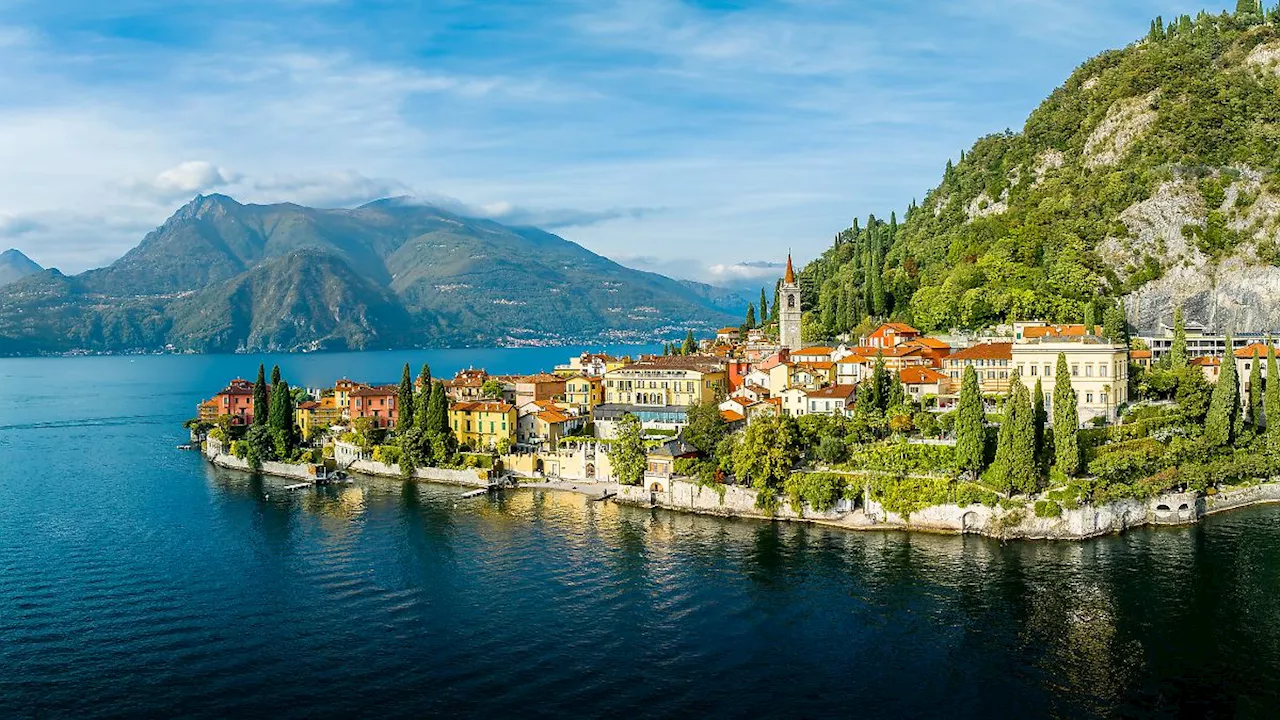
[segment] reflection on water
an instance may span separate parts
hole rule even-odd
[[[1280,710],[1280,505],[1214,516],[1198,527],[1144,530],[1082,543],[1001,543],[984,538],[838,530],[794,524],[721,519],[591,502],[579,495],[525,490],[463,500],[463,488],[380,479],[288,492],[285,481],[210,468],[196,454],[172,451],[203,382],[222,383],[245,358],[25,364],[22,373],[0,373],[0,396],[24,397],[5,381],[48,388],[46,403],[21,402],[20,416],[0,425],[0,717],[184,716],[195,717],[649,716],[1070,717],[1276,717]],[[76,418],[102,418],[104,406],[115,416],[172,420],[85,425]],[[306,372],[331,376],[332,357]],[[291,371],[305,374],[308,358],[291,357]]]

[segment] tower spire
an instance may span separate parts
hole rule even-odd
[[[787,258],[787,263],[784,278],[784,284],[791,285],[795,285],[795,275],[792,263],[792,259],[789,251]]]

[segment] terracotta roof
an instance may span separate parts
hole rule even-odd
[[[847,399],[853,396],[856,392],[856,386],[852,385],[833,385],[827,387],[811,391],[807,393],[809,398]]]
[[[399,388],[395,385],[384,385],[375,387],[363,386],[350,392],[351,397],[380,397],[398,394]]]
[[[231,381],[218,395],[252,395],[254,390],[255,383],[238,378]],[[266,385],[269,393],[270,385]]]
[[[553,374],[545,373],[539,373],[521,377],[516,381],[519,383],[561,383],[564,379]]]
[[[919,330],[907,324],[898,322],[885,323],[876,328],[870,335],[875,336],[879,335],[886,330],[892,330],[896,333],[910,333],[919,334]]]
[[[720,413],[721,417],[727,422],[739,422],[746,419],[744,415],[736,412],[728,410],[721,410]]]
[[[548,409],[537,413],[537,417],[542,420],[549,423],[561,423],[571,419],[572,416],[563,413],[555,409]]]
[[[837,365],[844,364],[865,364],[871,361],[868,358],[862,355],[854,354],[845,357],[835,362]]]
[[[1036,327],[1030,327],[1024,328],[1023,333],[1024,338],[1030,339],[1056,336],[1063,337],[1082,336],[1086,334],[1086,326],[1082,324],[1061,324]],[[1093,334],[1101,335],[1101,326],[1095,325]]]
[[[724,364],[721,358],[710,356],[659,356],[649,357],[621,368],[618,370],[649,369],[659,369],[692,370],[706,373],[711,372],[719,372],[724,370]]]
[[[320,408],[320,403],[313,401],[305,401],[298,404],[296,409],[305,410],[314,410]]]
[[[1012,359],[1012,343],[1004,342],[997,342],[993,343],[983,343],[971,346],[951,354],[945,359],[952,360],[1006,359]]]
[[[950,345],[944,341],[932,337],[925,336],[908,341],[908,343],[914,344],[919,344],[934,349],[950,349]]]
[[[1258,358],[1267,358],[1268,346],[1264,343],[1257,342],[1235,350],[1234,353],[1235,357],[1243,359],[1251,358],[1254,352],[1256,351]]]
[[[1152,351],[1148,350],[1130,350],[1130,357],[1133,359],[1144,359],[1152,357]]]
[[[488,412],[507,413],[514,409],[514,406],[506,403],[498,402],[463,402],[451,404],[449,408],[451,411],[472,412]]]
[[[947,380],[947,376],[930,368],[923,366],[910,366],[904,368],[899,371],[900,378],[903,383],[909,385],[932,384],[942,381]]]
[[[814,346],[800,349],[791,353],[792,356],[807,355],[830,355],[833,351],[832,347]]]
[[[726,334],[736,334],[739,332],[739,328],[733,327],[725,327],[717,330],[717,335]]]
[[[815,370],[829,370],[834,368],[835,362],[829,361],[806,361],[797,363],[798,366]]]
[[[787,285],[795,285],[796,278],[793,268],[791,255],[789,252],[787,258],[787,263],[783,282]]]

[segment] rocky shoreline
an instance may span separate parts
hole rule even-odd
[[[802,522],[854,531],[894,530],[940,534],[971,534],[1005,540],[1085,540],[1145,526],[1174,526],[1195,524],[1208,515],[1263,504],[1280,503],[1280,476],[1254,485],[1227,488],[1213,495],[1200,496],[1193,493],[1166,494],[1147,500],[1129,499],[1063,510],[1057,517],[1036,517],[1032,504],[1009,509],[979,505],[935,505],[905,516],[888,511],[873,499],[861,507],[843,499],[830,511],[816,511],[806,505],[798,513],[783,500],[772,516],[756,507],[756,490],[737,486],[709,487],[676,479],[666,482],[660,491],[608,483],[571,482],[509,476],[496,482],[469,470],[418,468],[413,479],[469,487],[487,487],[497,484],[513,488],[573,493],[597,499],[607,495],[618,504],[713,516],[768,521]],[[370,461],[360,461],[347,468],[351,472],[372,477],[402,478],[398,467]],[[256,472],[285,479],[308,480],[307,466],[271,462]],[[253,473],[246,461],[220,453],[205,456],[215,466]]]

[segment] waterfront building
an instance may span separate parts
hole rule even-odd
[[[382,386],[363,386],[349,392],[350,405],[348,412],[352,420],[367,418],[371,419],[374,427],[381,428],[391,428],[395,427],[399,412],[398,405],[398,393],[399,389],[397,385],[384,385]]]
[[[512,404],[496,401],[466,401],[451,404],[448,411],[449,422],[459,443],[478,449],[486,449],[498,447],[503,440],[514,441],[517,421],[516,409]]]
[[[782,348],[792,351],[799,350],[802,346],[801,326],[802,314],[801,290],[794,271],[790,254],[788,254],[785,272],[779,291],[779,300],[780,306],[778,310],[780,344]]]
[[[1046,412],[1052,417],[1052,396],[1056,381],[1056,367],[1059,354],[1065,355],[1070,372],[1072,387],[1076,394],[1079,417],[1082,425],[1100,416],[1110,423],[1116,420],[1119,407],[1128,402],[1128,347],[1122,344],[1113,343],[1094,335],[1085,334],[1076,336],[1049,336],[1012,344],[1012,365],[1018,369],[1021,382],[1032,392],[1038,379],[1046,396],[1045,403]]]
[[[333,391],[333,396],[337,407],[340,413],[344,418],[348,418],[352,417],[350,410],[351,405],[350,398],[351,393],[357,390],[368,387],[367,385],[344,378],[336,382]]]
[[[301,431],[304,440],[310,441],[317,430],[323,430],[342,422],[342,414],[333,396],[329,395],[317,400],[306,401],[299,403],[295,409],[295,423]]]
[[[723,359],[705,356],[653,356],[608,372],[605,376],[605,401],[609,404],[632,404],[650,407],[682,407],[713,398],[719,393],[727,391],[726,376]]]
[[[231,416],[234,425],[247,425],[252,423],[254,415],[253,400],[254,382],[237,377],[211,399],[198,405],[198,417],[207,422],[215,422],[220,416]]]

